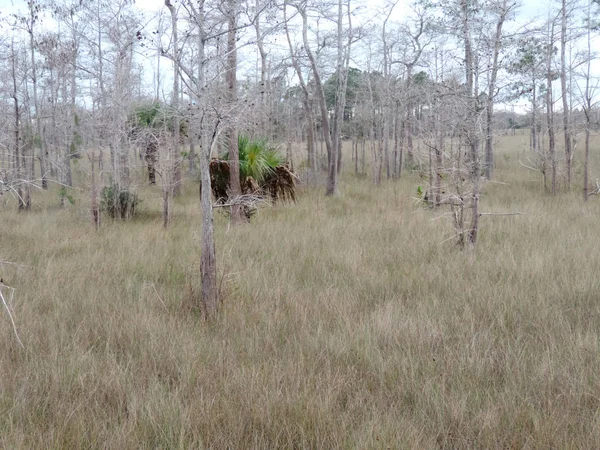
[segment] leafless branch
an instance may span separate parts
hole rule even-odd
[[[480,215],[478,216],[509,216],[526,215],[527,213],[516,212],[510,213],[493,213],[483,212],[478,214]]]
[[[25,348],[25,347],[20,338],[18,334],[14,318],[12,314],[8,303],[12,304],[12,302],[15,290],[14,288],[8,286],[0,281],[0,298],[7,312],[12,325],[15,336],[21,347]],[[7,302],[4,294],[3,289],[6,289],[10,291],[10,298],[9,302]]]

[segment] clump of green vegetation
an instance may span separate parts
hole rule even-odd
[[[277,149],[269,145],[268,140],[264,138],[260,138],[252,140],[247,135],[240,135],[238,141],[238,146],[240,158],[240,170],[241,174],[244,178],[251,177],[255,179],[259,184],[264,182],[269,175],[273,174],[276,168],[284,163],[284,159]]]
[[[284,164],[284,159],[276,147],[271,146],[266,138],[256,138],[252,139],[248,135],[240,134],[238,137],[238,145],[240,172],[240,178],[242,185],[248,177],[252,177],[259,184],[263,183],[268,176],[274,173],[276,167]],[[229,161],[229,153],[225,152],[222,159]]]
[[[118,218],[122,220],[133,218],[135,215],[137,207],[141,201],[136,193],[130,191],[122,188],[118,184],[114,183],[104,187],[101,192],[101,204],[102,210],[108,214],[113,219]]]
[[[269,144],[268,140],[264,138],[251,138],[246,135],[240,134],[238,138],[238,145],[240,172],[240,181],[243,192],[252,193],[259,191],[275,200],[286,200],[295,201],[295,176],[285,164],[285,160],[277,148]],[[227,152],[222,155],[222,160],[215,160],[211,162],[211,179],[215,198],[227,198],[229,187],[229,153]]]
[[[61,204],[63,204],[66,199],[71,205],[75,205],[75,201],[72,195],[68,192],[66,187],[65,186],[61,186],[59,190],[59,198],[61,202]]]

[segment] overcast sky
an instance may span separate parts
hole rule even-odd
[[[527,18],[531,18],[537,15],[544,16],[550,2],[547,0],[522,0],[522,5],[520,11],[521,17]],[[0,11],[4,14],[13,12],[17,9],[26,10],[26,0],[0,0]],[[136,0],[135,3],[137,7],[143,10],[151,12],[164,8],[164,0]],[[401,0],[395,10],[396,19],[401,19],[403,11],[406,10],[410,2],[409,0]],[[368,3],[384,3],[381,1],[372,1]]]
[[[522,23],[535,19],[544,19],[547,15],[551,5],[555,8],[559,7],[558,0],[521,0],[521,6],[519,10],[518,22]],[[250,72],[254,72],[254,66],[258,66],[258,56],[255,48],[252,46],[241,51],[240,66],[240,75]],[[18,11],[25,12],[27,8],[26,0],[0,0],[0,17]],[[136,7],[146,12],[149,18],[156,12],[162,9],[166,14],[166,8],[164,5],[164,0],[135,0]],[[392,19],[400,22],[407,13],[412,0],[400,0],[394,10]],[[145,71],[148,85],[152,85],[154,69],[156,62],[156,57],[144,62],[149,68]],[[377,7],[383,6],[385,0],[368,0],[369,7],[370,11],[366,11],[365,16],[373,17]],[[594,62],[594,73],[600,73],[600,61]],[[162,68],[169,64],[161,63]],[[281,35],[281,41],[285,41]],[[245,52],[246,57],[242,56]],[[165,77],[164,82],[168,81]],[[525,102],[518,102],[522,104]],[[518,107],[519,110],[523,108]]]

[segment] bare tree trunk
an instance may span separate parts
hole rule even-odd
[[[70,12],[70,18],[71,38],[73,42],[71,77],[71,93],[71,117],[70,119],[73,127],[71,139],[72,144],[71,147],[74,151],[77,149],[79,133],[79,120],[77,116],[76,104],[77,86],[76,68],[78,59],[79,47],[77,32],[72,9]],[[65,176],[66,185],[73,187],[71,165],[72,153],[69,148],[66,154],[64,164],[66,173]]]
[[[305,10],[300,7],[298,9],[303,21],[303,28],[302,32],[305,49],[310,61],[316,87],[316,92],[321,114],[322,130],[323,137],[327,151],[329,163],[329,173],[326,191],[326,195],[330,196],[337,194],[337,154],[336,149],[332,143],[329,122],[329,115],[327,107],[321,78],[316,59],[310,47],[308,37],[308,18]]]
[[[392,115],[390,104],[392,94],[390,85],[391,81],[389,71],[390,66],[389,61],[389,49],[387,39],[386,26],[392,12],[397,2],[393,2],[383,23],[382,30],[383,54],[384,95],[383,104],[384,117],[383,130],[385,150],[386,176],[387,175],[388,180],[392,174],[395,176],[396,159],[397,153],[397,148],[394,149],[393,158],[394,164],[393,171],[390,170],[389,147],[389,126],[390,118],[395,124],[395,115]]]
[[[471,172],[472,179],[471,208],[471,223],[470,228],[467,233],[469,243],[474,246],[478,238],[479,202],[480,166],[479,143],[477,136],[476,126],[477,98],[475,92],[476,86],[474,57],[472,48],[469,12],[469,3],[465,0],[461,0],[463,25],[463,33],[465,56],[466,84],[468,105],[467,108],[467,128],[466,143],[470,149],[470,154],[472,167]]]
[[[16,57],[13,40],[11,47],[11,73],[13,84],[13,92],[12,92],[14,108],[14,169],[16,173],[17,183],[16,188],[16,192],[18,203],[18,209],[22,210],[26,209],[26,205],[21,186],[24,180],[23,165],[20,130],[20,115],[21,113],[18,96],[18,88],[16,66]]]
[[[237,0],[228,0],[228,10],[227,69],[226,75],[228,87],[227,91],[230,108],[233,108],[237,100]],[[236,123],[232,121],[229,125],[229,131],[228,135],[229,141],[230,188],[230,196],[235,197],[242,194],[241,188],[239,158],[238,135]],[[246,223],[248,219],[245,214],[244,206],[236,204],[231,207],[231,223],[235,225]]]
[[[170,0],[165,0],[165,5],[169,10],[171,17],[173,56],[173,65],[174,69],[173,78],[173,89],[171,102],[172,106],[173,130],[171,152],[171,162],[173,166],[172,186],[168,188],[167,196],[171,195],[176,196],[180,195],[182,179],[181,168],[179,161],[180,131],[179,93],[180,67],[180,61],[177,20],[177,12]],[[167,209],[167,218],[164,222],[168,223],[168,206]]]
[[[216,144],[220,128],[220,123],[218,118],[210,137],[206,131],[201,119],[197,126],[200,130],[199,167],[200,171],[200,192],[202,216],[201,245],[201,256],[200,273],[202,285],[201,292],[202,311],[205,320],[213,320],[217,315],[219,300],[219,294],[217,284],[216,259],[212,201],[212,190],[209,165],[213,148]],[[194,15],[198,30],[197,80],[195,92],[198,105],[203,105],[205,92],[204,88],[205,82],[205,44],[206,40],[204,0],[195,1],[187,0],[187,4]]]
[[[336,81],[337,83],[333,127],[333,151],[330,158],[328,172],[327,195],[334,195],[337,191],[337,180],[339,172],[339,165],[341,161],[340,143],[341,127],[343,119],[345,93],[344,89],[345,81],[344,58],[343,51],[342,36],[343,26],[342,21],[343,15],[342,4],[342,0],[338,0],[337,35],[337,52]]]
[[[317,172],[317,162],[315,146],[314,127],[314,120],[310,106],[311,105],[307,101],[302,103],[306,114],[306,118],[307,124],[306,123],[307,142],[308,164],[309,170],[311,173],[311,175]]]
[[[589,188],[589,161],[590,129],[590,125],[588,117],[586,117],[585,141],[584,146],[585,144],[584,167],[584,180],[583,182],[584,186],[583,193],[585,202],[588,198]],[[589,113],[585,114],[589,116]]]
[[[555,150],[555,139],[553,113],[552,75],[552,60],[554,37],[554,22],[548,24],[548,43],[546,51],[547,51],[547,81],[546,98],[547,122],[549,141],[549,153],[551,165],[551,172],[552,194],[556,194],[556,176],[557,172]]]
[[[190,172],[194,172],[195,168],[195,160],[196,158],[195,143],[192,137],[189,143],[189,158],[188,156],[189,170]]]
[[[405,83],[405,90],[408,96],[406,107],[406,117],[404,122],[402,131],[407,142],[406,163],[410,170],[414,163],[413,140],[412,131],[413,133],[413,104],[411,96],[412,72],[412,65],[408,64],[407,67],[407,77]]]
[[[170,199],[171,195],[170,190],[171,184],[170,179],[169,168],[167,167],[164,171],[163,177],[162,194],[162,207],[163,227],[168,228],[170,221],[171,212],[170,211]]]
[[[366,154],[365,156],[366,150],[365,152],[366,142],[364,136],[361,143],[362,154],[361,163],[361,173],[364,174],[365,174],[366,168],[365,169],[366,163]]]
[[[338,176],[341,172],[342,164],[342,140],[341,136],[344,119],[346,103],[351,47],[353,34],[352,31],[352,15],[350,1],[352,0],[347,0],[348,38],[345,51],[342,42],[342,34],[343,30],[342,21],[342,0],[338,0],[338,62],[342,64],[338,68],[338,94],[336,97],[336,122],[337,132],[333,132],[338,140],[337,149],[338,154],[337,159],[336,169]]]
[[[358,143],[359,143],[358,139],[354,139],[352,143],[353,150],[355,175],[358,175],[359,171],[359,166],[358,161],[359,157],[358,152]]]
[[[438,107],[436,129],[438,134],[437,139],[437,144],[435,147],[435,172],[434,195],[434,200],[435,206],[440,206],[442,199],[442,184],[443,162],[443,154],[445,145],[444,132],[442,126],[441,112],[440,112]]]
[[[499,67],[498,60],[501,47],[502,35],[502,30],[505,19],[508,12],[507,0],[503,0],[502,6],[496,26],[496,31],[494,41],[493,59],[488,89],[488,98],[486,107],[487,123],[486,148],[486,177],[489,181],[492,178],[494,166],[493,139],[493,112],[494,106],[497,75]]]
[[[393,169],[392,174],[393,172],[393,178],[395,179],[399,178],[399,168],[398,164],[399,148],[399,129],[398,131],[399,126],[398,107],[396,103],[393,109],[393,120],[392,124],[393,130]]]
[[[584,201],[587,201],[589,196],[589,164],[590,148],[589,150],[590,140],[591,117],[592,111],[592,96],[590,90],[591,62],[592,61],[591,42],[591,29],[592,25],[591,16],[591,6],[592,0],[588,0],[587,19],[587,56],[586,78],[584,96],[584,110],[586,123],[585,128],[585,141],[584,172],[583,191]]]
[[[43,189],[48,189],[46,167],[46,151],[44,138],[41,125],[41,113],[39,105],[37,89],[37,73],[35,59],[34,26],[38,19],[37,18],[39,12],[36,10],[40,7],[34,0],[29,2],[30,14],[30,26],[28,30],[30,41],[30,49],[32,76],[33,94],[36,129],[36,136],[34,140],[34,149],[35,147],[35,143],[39,138],[39,158],[41,174],[41,184]],[[32,148],[32,158],[34,151]]]
[[[290,49],[291,61],[299,80],[299,82],[303,92],[303,107],[307,124],[307,150],[308,156],[309,178],[311,178],[313,174],[317,172],[317,164],[316,149],[314,131],[314,119],[310,101],[310,94],[300,66],[294,52],[289,32],[286,10],[286,4],[284,4],[283,12],[284,16],[284,25],[289,48]]]
[[[383,170],[384,162],[384,148],[381,135],[377,141],[377,144],[378,154],[377,159],[378,163],[377,170],[376,184],[378,185],[381,184]]]
[[[200,150],[201,197],[202,217],[201,258],[201,269],[200,267],[202,285],[201,294],[204,318],[208,321],[212,320],[217,316],[219,297],[217,283],[216,260],[216,254],[214,236],[214,228],[212,204],[212,192],[209,165],[213,147],[217,140],[217,127],[211,138],[209,146],[201,145]]]
[[[294,170],[294,166],[292,150],[292,145],[291,140],[288,140],[286,147],[286,155],[287,163],[292,171]]]
[[[261,131],[267,135],[270,135],[267,129],[268,122],[266,113],[268,105],[267,96],[270,91],[270,87],[267,84],[267,54],[264,47],[264,39],[260,27],[260,16],[257,16],[254,23],[257,39],[257,44],[261,61],[260,83],[261,115]]]
[[[404,145],[406,133],[406,122],[405,118],[400,120],[399,143],[398,166],[398,178],[400,178],[402,174],[403,165],[404,161]]]
[[[50,176],[56,179],[58,174],[57,169],[56,171],[57,164],[52,164],[52,162],[56,162],[60,160],[60,158],[57,154],[57,148],[59,148],[58,139],[56,135],[57,125],[57,94],[54,64],[50,63],[48,70],[49,86],[50,94],[49,98],[50,104],[50,121],[52,133],[50,135],[51,137],[49,146],[49,153],[48,157],[51,162],[49,172],[50,172]]]
[[[377,149],[375,143],[375,139],[374,126],[372,125],[370,136],[370,146],[371,150],[372,160],[371,168],[373,177],[373,181],[375,185],[380,185],[380,170],[379,168],[380,164]]]
[[[97,231],[100,227],[100,211],[98,199],[98,184],[96,174],[96,166],[95,162],[96,158],[96,151],[92,149],[91,159],[91,175],[92,179],[91,194],[91,216],[92,222]]]
[[[532,93],[532,117],[531,140],[531,149],[535,151],[537,148],[537,106],[537,91],[535,75],[533,76]]]
[[[571,137],[569,122],[569,111],[567,86],[566,63],[567,16],[566,9],[566,0],[562,0],[562,4],[561,13],[562,17],[561,24],[561,67],[560,72],[561,88],[563,111],[563,127],[564,133],[565,151],[567,178],[567,186],[569,190],[571,186],[571,166],[572,160]]]

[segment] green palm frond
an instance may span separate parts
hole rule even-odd
[[[238,146],[240,170],[240,177],[243,182],[247,177],[251,177],[256,180],[259,184],[263,182],[268,175],[272,174],[275,168],[283,164],[283,158],[277,149],[270,146],[268,140],[263,138],[250,139],[247,135],[240,134],[238,137]],[[223,155],[223,159],[229,160],[228,152]]]

